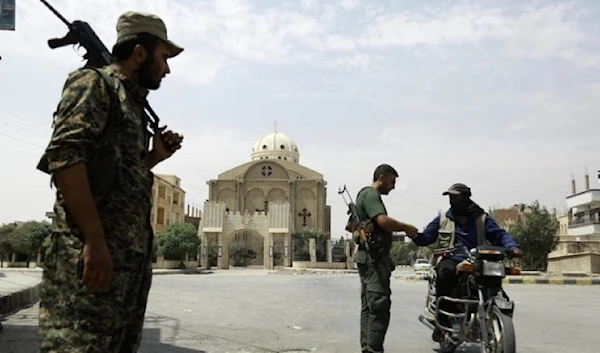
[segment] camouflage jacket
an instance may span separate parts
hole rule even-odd
[[[129,80],[110,66],[100,70],[105,70],[115,87],[121,85],[124,89],[117,91],[121,104],[121,116],[116,116],[114,133],[119,134],[118,141],[122,158],[121,178],[114,181],[103,200],[97,207],[107,242],[143,253],[147,251],[149,238],[153,236],[150,221],[153,175],[148,166],[149,147],[150,135],[147,131],[143,114],[143,108],[148,91]],[[109,113],[110,96],[106,82],[98,73],[90,69],[78,69],[70,74],[64,86],[61,100],[56,113],[53,133],[46,151],[50,173],[81,162],[88,163],[94,148],[99,142],[100,134],[106,126]],[[54,209],[56,214],[54,230],[61,233],[69,233],[81,238],[82,234],[67,208],[58,187]],[[127,183],[131,193],[126,193],[118,187],[118,183]]]

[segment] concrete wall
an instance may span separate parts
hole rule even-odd
[[[587,252],[583,253],[571,254],[554,256],[548,258],[548,267],[547,272],[550,273],[575,272],[596,273],[600,273],[600,253],[594,252]]]
[[[347,262],[322,262],[300,261],[292,261],[292,268],[301,269],[347,269]]]
[[[590,252],[595,252],[600,253],[600,241],[585,241],[587,240],[579,241],[575,241],[569,240],[567,241],[559,241],[556,248],[549,256],[553,257],[561,255],[574,254]]]
[[[182,262],[182,261],[178,260],[164,260],[164,257],[160,256],[158,256],[156,262],[152,264],[152,268],[155,269],[179,269]],[[197,261],[183,261],[185,267],[186,268],[198,268],[199,266],[199,262]]]

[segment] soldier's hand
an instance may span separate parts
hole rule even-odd
[[[412,239],[414,239],[418,234],[418,229],[412,225],[408,225],[408,223],[405,228],[405,231],[408,237]]]
[[[83,281],[85,285],[90,292],[96,292],[104,290],[111,279],[113,267],[111,256],[105,240],[103,239],[84,243],[83,258],[84,263],[83,276]]]
[[[168,158],[175,152],[180,149],[183,140],[183,136],[170,130],[165,131],[168,126],[164,126],[157,130],[153,139],[153,149],[158,155],[160,160],[164,160]]]

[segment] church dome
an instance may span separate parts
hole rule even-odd
[[[267,159],[284,160],[295,163],[299,163],[299,157],[300,157],[297,145],[292,139],[283,133],[279,132],[273,132],[264,136],[257,141],[253,147],[251,156],[252,160],[262,160]]]

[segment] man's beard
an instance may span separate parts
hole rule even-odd
[[[157,90],[160,86],[160,80],[156,76],[156,71],[154,67],[154,61],[152,57],[150,57],[142,63],[140,67],[136,72],[138,76],[138,84],[144,88],[151,90]]]

